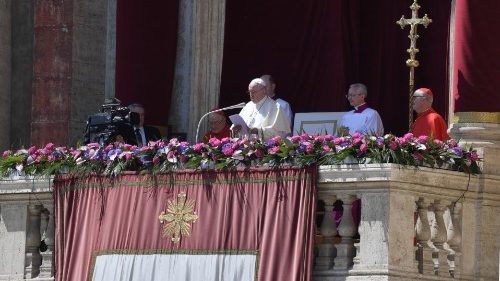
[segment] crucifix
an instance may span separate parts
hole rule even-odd
[[[423,18],[418,18],[418,11],[421,7],[418,5],[417,0],[414,0],[413,4],[409,7],[412,11],[412,17],[407,19],[402,15],[401,19],[396,22],[403,30],[406,25],[410,25],[410,32],[408,36],[410,40],[410,48],[406,50],[410,54],[410,58],[406,61],[406,65],[410,68],[409,87],[409,130],[411,130],[413,119],[412,97],[414,89],[414,75],[415,67],[419,67],[419,61],[415,59],[415,55],[420,51],[416,46],[416,42],[419,37],[417,33],[417,28],[419,24],[423,25],[426,28],[433,21],[425,14]]]

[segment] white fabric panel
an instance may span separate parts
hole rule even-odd
[[[235,280],[248,281],[252,281],[256,280],[256,255],[249,254],[235,255],[216,254],[200,255],[176,254],[127,255],[121,254],[113,254],[109,255],[101,255],[96,258],[92,281],[161,281],[173,280],[177,281],[181,280],[190,281],[221,281],[225,280],[230,281]]]

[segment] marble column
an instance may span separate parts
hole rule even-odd
[[[221,74],[224,36],[225,1],[217,0],[198,1],[188,0],[181,0],[179,7],[179,23],[177,55],[173,92],[169,120],[173,132],[180,133],[186,133],[188,141],[194,141],[197,127],[200,117],[214,107],[218,106]],[[206,122],[200,129],[200,133],[206,131]]]
[[[10,128],[11,120],[10,116],[11,100],[11,32],[11,0],[0,0],[0,74],[0,131],[5,133],[0,135],[0,151],[10,147],[10,134],[4,132],[10,132]]]

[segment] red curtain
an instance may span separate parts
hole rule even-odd
[[[144,105],[146,110],[146,123],[156,125],[167,126],[172,89],[176,54],[178,10],[179,0],[164,1],[158,0],[136,1],[117,1],[116,46],[116,97],[120,99],[123,105],[127,105],[131,103],[140,103]]]
[[[409,71],[405,64],[408,55],[405,50],[409,47],[408,27],[403,31],[395,22],[404,14],[406,18],[411,17],[410,6],[414,1],[388,0],[379,1],[343,0],[293,1],[279,0],[270,1],[256,0],[249,3],[233,0],[228,0],[226,6],[225,41],[220,99],[222,107],[250,99],[244,94],[250,80],[268,72],[276,77],[278,95],[291,103],[293,112],[346,111],[350,109],[345,97],[349,83],[360,82],[365,83],[369,89],[368,101],[381,115],[387,132],[401,134],[408,131],[408,83]],[[416,71],[416,87],[430,87],[435,93],[435,109],[446,116],[448,82],[447,71],[448,29],[452,1],[440,1],[422,0],[420,14],[428,13],[433,22],[428,29],[419,28],[420,37],[417,44],[421,51],[417,56],[421,64]]]
[[[250,169],[219,172],[211,171],[183,171],[155,176],[145,176],[127,175],[114,179],[92,176],[81,182],[71,177],[55,179],[56,265],[56,280],[87,280],[92,273],[92,263],[96,256],[102,253],[125,253],[134,254],[185,251],[255,251],[258,255],[258,280],[310,280],[312,269],[313,228],[316,199],[315,182],[316,168],[300,169],[296,168],[278,169]],[[159,215],[166,210],[167,201],[175,199],[181,192],[185,192],[187,199],[196,201],[194,209],[199,217],[191,228],[191,235],[182,237],[178,245],[162,235],[164,224],[160,224]]]
[[[500,93],[498,90],[500,86],[500,62],[497,58],[500,44],[500,39],[495,32],[500,29],[500,6],[498,0],[485,0],[481,1],[461,0],[457,0],[456,4],[454,52],[453,87],[452,89],[455,101],[454,106],[454,112],[500,112],[500,107],[499,103]]]

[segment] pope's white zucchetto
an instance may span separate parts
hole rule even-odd
[[[260,78],[256,78],[254,79],[250,82],[251,86],[253,84],[258,84],[264,87],[266,87],[267,86],[264,80]]]

